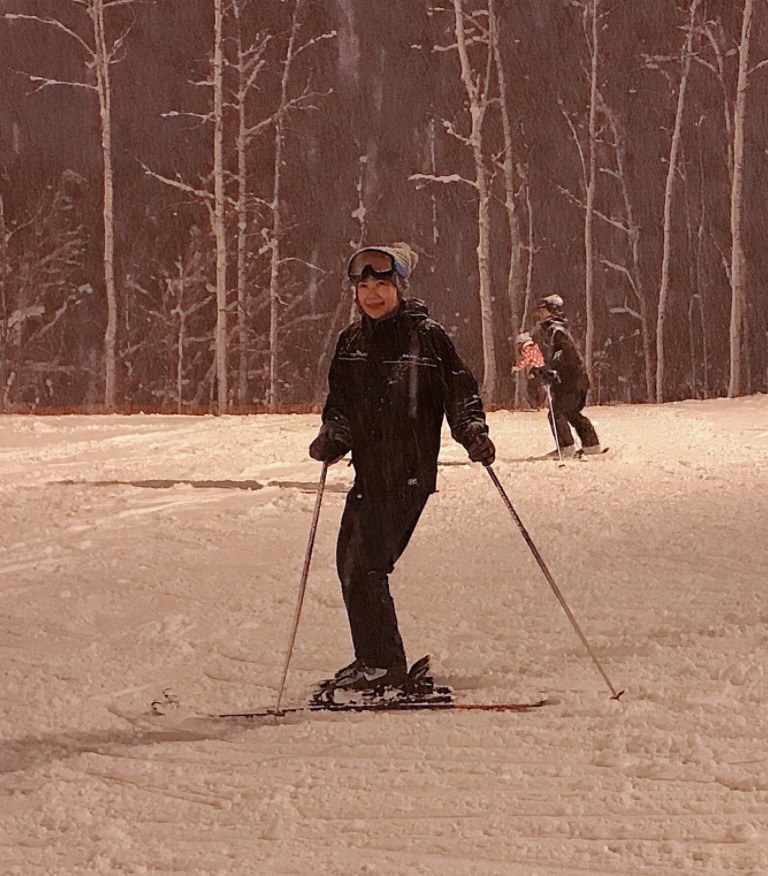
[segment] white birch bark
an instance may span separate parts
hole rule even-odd
[[[509,241],[509,256],[507,278],[507,292],[509,301],[513,337],[522,330],[521,309],[521,297],[525,291],[522,277],[523,245],[516,200],[515,167],[512,132],[509,108],[507,82],[500,45],[498,21],[496,15],[494,0],[488,0],[489,32],[499,90],[499,108],[501,117],[504,147],[502,167],[505,197],[504,204],[506,212]],[[516,380],[516,393],[518,405],[521,380]]]
[[[481,331],[484,361],[482,391],[486,403],[491,403],[496,399],[497,369],[493,319],[493,305],[490,284],[489,253],[490,247],[491,223],[490,207],[491,195],[483,148],[482,128],[488,103],[487,93],[474,78],[480,79],[478,73],[474,74],[470,63],[464,21],[463,0],[453,0],[455,20],[455,32],[461,69],[461,79],[469,99],[470,131],[467,139],[473,155],[475,175],[474,183],[478,196],[478,234],[477,257],[479,280],[479,296],[481,316]]]
[[[244,406],[247,398],[247,358],[246,354],[248,337],[246,318],[246,273],[248,168],[246,151],[248,142],[247,131],[246,100],[248,89],[248,72],[242,37],[242,28],[239,3],[235,2],[232,8],[237,21],[237,62],[238,84],[237,100],[238,132],[236,143],[237,159],[237,201],[235,207],[237,222],[236,289],[237,310],[236,317],[238,344],[238,375],[235,396],[238,406]]]
[[[526,253],[525,282],[520,323],[521,330],[524,330],[533,311],[533,277],[534,257],[537,250],[534,237],[534,213],[528,176],[526,167],[521,173],[523,180],[523,191],[526,208],[526,233],[527,239],[524,248]],[[518,373],[516,383],[516,393],[515,400],[517,407],[522,406],[523,400],[526,395],[524,375]]]
[[[88,13],[92,21],[94,37],[94,60],[100,116],[101,142],[103,169],[103,263],[107,317],[104,339],[105,351],[105,409],[112,412],[116,405],[116,370],[117,300],[114,267],[115,235],[114,230],[114,191],[113,168],[110,60],[105,28],[103,0],[89,0]]]
[[[281,77],[280,102],[275,117],[275,145],[273,187],[271,204],[272,220],[269,291],[270,311],[269,352],[269,378],[267,404],[269,410],[275,410],[279,401],[280,317],[280,300],[279,291],[282,227],[281,189],[283,154],[285,135],[285,120],[288,103],[288,90],[298,28],[301,0],[296,0],[292,20],[292,24]]]
[[[670,288],[670,275],[672,214],[675,184],[678,171],[678,159],[680,148],[687,87],[690,69],[695,17],[701,0],[692,0],[689,13],[689,20],[686,38],[683,50],[681,76],[678,91],[675,121],[670,150],[665,188],[663,214],[663,247],[656,330],[656,403],[664,402],[665,350],[664,328]]]
[[[651,342],[651,331],[648,302],[643,280],[640,255],[641,228],[636,218],[632,200],[630,196],[626,166],[626,134],[616,115],[601,96],[601,109],[607,119],[613,133],[614,147],[616,159],[616,171],[615,176],[620,188],[624,207],[625,225],[624,229],[628,237],[631,257],[631,270],[627,270],[628,280],[639,307],[645,383],[646,401],[650,402],[654,396],[654,381]]]
[[[748,57],[753,14],[753,0],[745,0],[739,54],[739,66],[733,128],[733,176],[731,194],[731,231],[732,243],[731,266],[731,308],[729,334],[730,346],[730,370],[728,396],[733,397],[742,394],[742,347],[744,340],[746,292],[746,263],[743,234],[744,190],[744,135],[748,78]]]
[[[224,169],[223,92],[223,0],[214,0],[214,47],[213,70],[213,120],[214,126],[213,149],[214,197],[212,220],[216,248],[216,322],[214,344],[215,353],[217,394],[216,398],[217,410],[220,415],[226,411],[228,400],[227,349],[227,245],[225,221],[226,210]]]
[[[585,264],[585,294],[586,316],[585,358],[586,369],[592,381],[593,374],[595,334],[594,243],[594,220],[596,181],[598,79],[599,46],[598,41],[599,0],[592,0],[591,7],[590,99],[589,106],[588,139],[589,137],[588,169],[586,183],[586,198],[584,232]]]
[[[5,385],[7,370],[8,310],[8,278],[9,274],[8,253],[8,239],[5,216],[5,204],[2,195],[0,195],[0,387]],[[0,410],[5,408],[0,400]]]
[[[263,55],[270,41],[270,36],[260,37],[258,43],[246,46],[243,40],[243,21],[249,0],[233,0],[230,9],[236,25],[236,59],[234,63],[237,76],[237,88],[231,106],[237,116],[238,124],[235,145],[237,164],[237,198],[233,207],[237,225],[236,246],[236,332],[238,353],[237,378],[234,396],[238,406],[244,406],[248,400],[248,352],[249,332],[247,314],[247,268],[249,211],[254,199],[249,194],[251,175],[248,160],[249,149],[253,140],[271,125],[271,116],[253,126],[249,124],[247,107],[248,99],[256,85],[259,75],[265,66]]]
[[[236,204],[237,228],[236,294],[237,304],[237,313],[236,317],[238,344],[238,375],[236,391],[237,405],[242,406],[247,402],[247,356],[248,334],[246,315],[246,268],[248,213],[247,206],[248,184],[248,175],[245,130],[246,126],[245,103],[243,99],[238,106],[238,119],[237,158],[238,169],[237,182],[238,191]]]

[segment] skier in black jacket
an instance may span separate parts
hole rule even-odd
[[[351,450],[355,479],[343,512],[337,546],[337,568],[354,644],[355,661],[338,672],[329,685],[340,689],[369,690],[402,685],[407,676],[407,662],[387,578],[408,543],[430,494],[435,491],[442,420],[446,415],[453,438],[467,449],[470,459],[490,466],[495,456],[475,378],[463,364],[445,330],[429,317],[423,301],[402,297],[418,257],[406,243],[365,248],[352,255],[347,268],[361,316],[340,334],[329,372],[329,391],[322,415],[322,428],[310,447],[311,457],[332,464]]]
[[[567,328],[567,321],[563,315],[563,299],[555,293],[542,299],[536,312],[539,320],[536,331],[545,359],[545,365],[541,372],[543,379],[549,384],[552,400],[552,410],[548,417],[562,457],[573,457],[575,450],[571,425],[575,429],[585,454],[601,453],[599,440],[591,421],[582,413],[590,385],[588,374],[573,338]],[[556,449],[548,455],[555,457],[559,455]]]

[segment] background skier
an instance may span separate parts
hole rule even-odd
[[[541,373],[538,369],[543,368],[545,364],[543,354],[537,343],[533,341],[531,334],[526,331],[517,336],[517,343],[519,347],[519,356],[512,370],[516,373],[523,372],[526,379],[526,396],[530,406],[537,411],[541,407],[543,394]]]
[[[567,321],[563,314],[563,299],[557,294],[552,294],[540,300],[537,312],[538,322],[535,334],[543,349],[546,366],[542,369],[535,369],[549,385],[552,396],[552,409],[549,415],[550,423],[562,456],[571,458],[575,452],[574,439],[571,429],[572,425],[580,439],[584,454],[595,454],[601,452],[599,440],[592,423],[582,412],[585,405],[590,384],[585,365],[567,326]],[[556,448],[549,455],[556,458],[559,452]]]
[[[403,296],[418,257],[406,243],[362,248],[351,257],[347,269],[361,317],[340,334],[329,372],[329,391],[322,415],[323,424],[309,451],[313,459],[333,463],[351,450],[356,479],[346,501],[337,542],[337,565],[356,658],[327,683],[337,689],[370,690],[402,685],[407,678],[407,662],[387,577],[408,543],[429,495],[435,490],[442,421],[446,415],[453,438],[465,447],[472,461],[490,465],[495,456],[475,378],[462,362],[445,330],[429,316],[424,302]]]

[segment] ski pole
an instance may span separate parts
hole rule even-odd
[[[551,425],[555,440],[558,458],[559,460],[558,465],[563,466],[564,465],[556,424],[552,394],[550,385],[546,382],[545,386],[545,390],[548,402],[551,421]]]
[[[303,605],[313,548],[317,530],[320,511],[329,464],[325,462],[322,467],[313,514],[302,574],[300,582],[293,622],[275,708],[275,717],[280,716],[280,708],[290,661],[294,646]]]
[[[485,466],[492,480],[536,560],[544,575],[596,667],[606,683],[612,694],[612,699],[618,700],[625,691],[617,692],[612,684],[566,602],[559,588],[529,534],[492,467]]]

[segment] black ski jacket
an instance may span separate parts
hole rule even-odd
[[[551,385],[555,394],[586,392],[591,387],[587,371],[573,338],[567,328],[565,319],[553,317],[539,324],[537,336],[544,354],[546,366],[557,371],[558,380]]]
[[[475,378],[462,362],[444,328],[429,317],[426,305],[418,299],[404,299],[390,316],[375,321],[365,315],[345,329],[339,337],[329,373],[329,392],[322,415],[324,428],[338,426],[349,438],[356,475],[355,488],[370,496],[394,496],[414,488],[434,493],[443,416],[447,417],[453,438],[468,448],[477,434],[487,434],[485,415]]]

